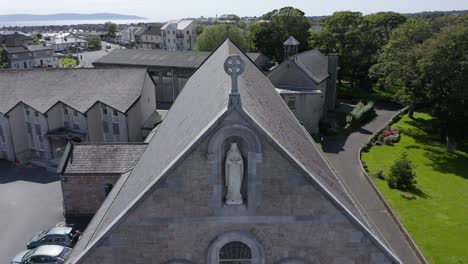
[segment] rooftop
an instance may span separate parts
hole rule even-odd
[[[145,69],[34,69],[30,70],[0,70],[0,113],[5,114],[14,108],[17,104],[21,102],[29,106],[42,113],[46,113],[50,108],[59,102],[63,103],[82,113],[86,113],[95,103],[101,102],[116,109],[121,112],[125,113],[140,96],[146,79],[148,74]]]
[[[158,49],[147,50],[143,49],[116,49],[111,52],[94,63],[96,67],[109,64],[118,65],[161,67],[168,67],[185,68],[196,69],[208,58],[211,53],[209,52],[185,51],[169,51]],[[260,53],[246,53],[255,63],[264,63],[266,57]]]
[[[196,20],[191,20],[183,19],[181,20],[172,20],[167,23],[161,27],[161,30],[183,30],[189,26],[189,25],[195,21]]]
[[[63,158],[65,163],[60,172],[67,175],[72,174],[123,174],[131,169],[139,159],[148,145],[144,143],[122,143],[124,144],[113,143],[95,144],[91,143],[89,144],[73,144]]]

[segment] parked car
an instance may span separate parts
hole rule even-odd
[[[18,254],[11,260],[11,264],[33,264],[37,263],[46,264],[63,264],[71,250],[72,249],[67,247],[56,245],[44,245],[33,249],[24,251]]]
[[[111,44],[106,44],[106,49],[111,49],[112,48]]]
[[[27,245],[27,249],[31,249],[43,245],[59,245],[69,247],[73,247],[77,239],[72,227],[62,226],[57,226],[59,227],[54,227],[48,230],[37,233],[30,241]]]

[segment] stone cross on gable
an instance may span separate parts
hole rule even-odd
[[[232,80],[231,95],[238,95],[238,84],[237,80],[240,75],[244,72],[245,68],[245,63],[239,55],[230,55],[226,60],[224,64],[224,69],[228,75],[230,75]]]

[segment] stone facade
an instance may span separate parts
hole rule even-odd
[[[272,143],[265,136],[246,122],[242,122],[240,116],[232,114],[200,141],[165,178],[161,179],[109,232],[98,244],[77,263],[182,263],[173,260],[185,260],[189,263],[212,263],[212,254],[219,255],[219,239],[239,241],[238,237],[244,237],[256,244],[261,260],[253,260],[256,263],[392,263],[377,242],[344,213],[343,209],[338,207],[296,166]],[[213,158],[209,145],[217,131],[234,123],[245,127],[258,138],[260,146],[254,151],[248,146],[252,143],[242,132],[226,135],[224,141],[244,139],[246,143],[240,145],[247,171],[244,183],[248,183],[248,191],[243,192],[246,210],[225,205],[220,198],[216,184],[222,181],[222,176],[217,171],[215,163],[224,160]],[[256,157],[254,170],[249,169],[252,157]],[[226,211],[218,208],[220,204],[224,207],[231,207]]]
[[[106,197],[105,192],[105,185],[110,184],[114,185],[119,178],[121,174],[93,174],[71,175],[66,174],[61,176],[62,180],[61,184],[64,203],[64,211],[66,216],[75,215],[83,215],[90,216],[95,214]]]

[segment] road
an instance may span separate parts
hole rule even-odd
[[[78,57],[80,58],[80,62],[77,68],[91,68],[93,67],[92,63],[93,63],[109,53],[110,52],[115,49],[119,49],[120,47],[119,45],[111,43],[108,43],[103,41],[102,44],[102,49],[97,51],[87,51],[80,53],[78,53]],[[106,48],[107,43],[111,45],[111,49],[106,49]]]
[[[421,263],[407,241],[402,232],[387,211],[383,203],[379,198],[362,172],[358,155],[360,147],[365,144],[371,135],[380,129],[397,113],[398,109],[392,108],[380,108],[376,107],[377,117],[359,130],[347,136],[342,135],[334,138],[325,138],[322,144],[323,150],[330,161],[344,182],[351,191],[355,197],[361,210],[369,215],[369,223],[374,230],[379,229],[378,236],[389,244],[398,257],[405,263]]]
[[[64,220],[63,216],[61,187],[58,176],[41,168],[29,168],[22,166],[17,166],[4,160],[0,160],[0,263],[10,263],[11,258],[21,251],[26,249],[26,244],[33,234],[41,230],[47,229]]]

